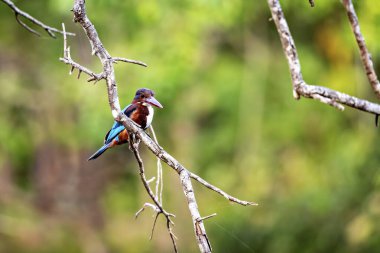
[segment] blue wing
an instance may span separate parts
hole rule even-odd
[[[107,144],[108,144],[113,140],[118,137],[119,133],[123,131],[125,129],[123,125],[118,122],[115,121],[112,127],[106,135],[104,139],[104,143]],[[131,113],[136,110],[136,106],[132,104],[130,104],[123,109],[123,113],[128,117],[130,117]]]

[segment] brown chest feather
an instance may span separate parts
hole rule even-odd
[[[134,110],[130,116],[131,119],[135,122],[141,126],[141,128],[146,129],[147,119],[148,114],[149,116],[149,111],[147,107],[142,105],[138,105],[135,111]]]

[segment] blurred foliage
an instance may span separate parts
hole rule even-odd
[[[229,0],[133,1],[98,0],[87,2],[88,14],[111,55],[141,60],[149,64],[147,68],[120,63],[115,66],[122,107],[130,102],[137,87],[149,87],[155,91],[157,98],[166,108],[156,111],[154,125],[160,144],[188,168],[233,195],[260,203],[259,207],[243,207],[229,204],[220,196],[194,183],[201,214],[206,215],[216,212],[218,216],[204,222],[215,252],[378,252],[380,248],[380,158],[379,135],[371,115],[351,109],[341,112],[315,101],[304,99],[296,102],[292,97],[290,75],[266,1]],[[170,252],[172,248],[164,223],[160,217],[152,242],[148,238],[153,220],[149,209],[135,222],[134,214],[148,198],[138,178],[136,164],[126,146],[109,151],[96,161],[86,162],[87,157],[102,144],[102,138],[112,123],[104,83],[88,84],[84,73],[80,79],[68,75],[69,67],[59,62],[63,46],[62,38],[50,39],[45,33],[40,39],[18,25],[10,8],[1,3],[0,13],[0,252],[29,253],[92,252]],[[310,83],[322,85],[370,100],[376,101],[366,78],[344,9],[338,1],[318,0],[312,9],[307,0],[283,1],[282,4],[298,49],[305,79]],[[73,59],[98,72],[102,71],[98,59],[90,54],[90,47],[80,27],[72,22],[71,1],[14,1],[22,9],[51,26],[59,27],[64,21],[67,29],[78,35],[69,39]],[[197,248],[187,207],[176,174],[164,165],[164,205],[177,215],[175,230],[181,252],[196,252]],[[380,6],[368,0],[354,1],[365,38],[377,69],[380,74]],[[150,177],[155,173],[155,157],[148,152],[143,152]]]

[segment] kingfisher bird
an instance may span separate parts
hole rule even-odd
[[[153,119],[154,111],[153,106],[160,108],[164,107],[154,97],[155,93],[151,90],[146,88],[142,88],[137,90],[134,98],[131,104],[127,106],[123,109],[123,113],[132,120],[140,126],[144,130],[148,128],[151,124]],[[89,156],[88,160],[92,160],[98,158],[102,154],[108,149],[118,145],[124,144],[128,142],[129,136],[127,131],[121,123],[115,121],[112,127],[105,136],[104,141],[104,145],[90,157]]]

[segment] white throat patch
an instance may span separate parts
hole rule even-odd
[[[147,117],[146,128],[148,128],[151,124],[153,119],[154,111],[153,107],[149,104],[144,103],[143,105],[147,107],[149,111],[149,115]]]

